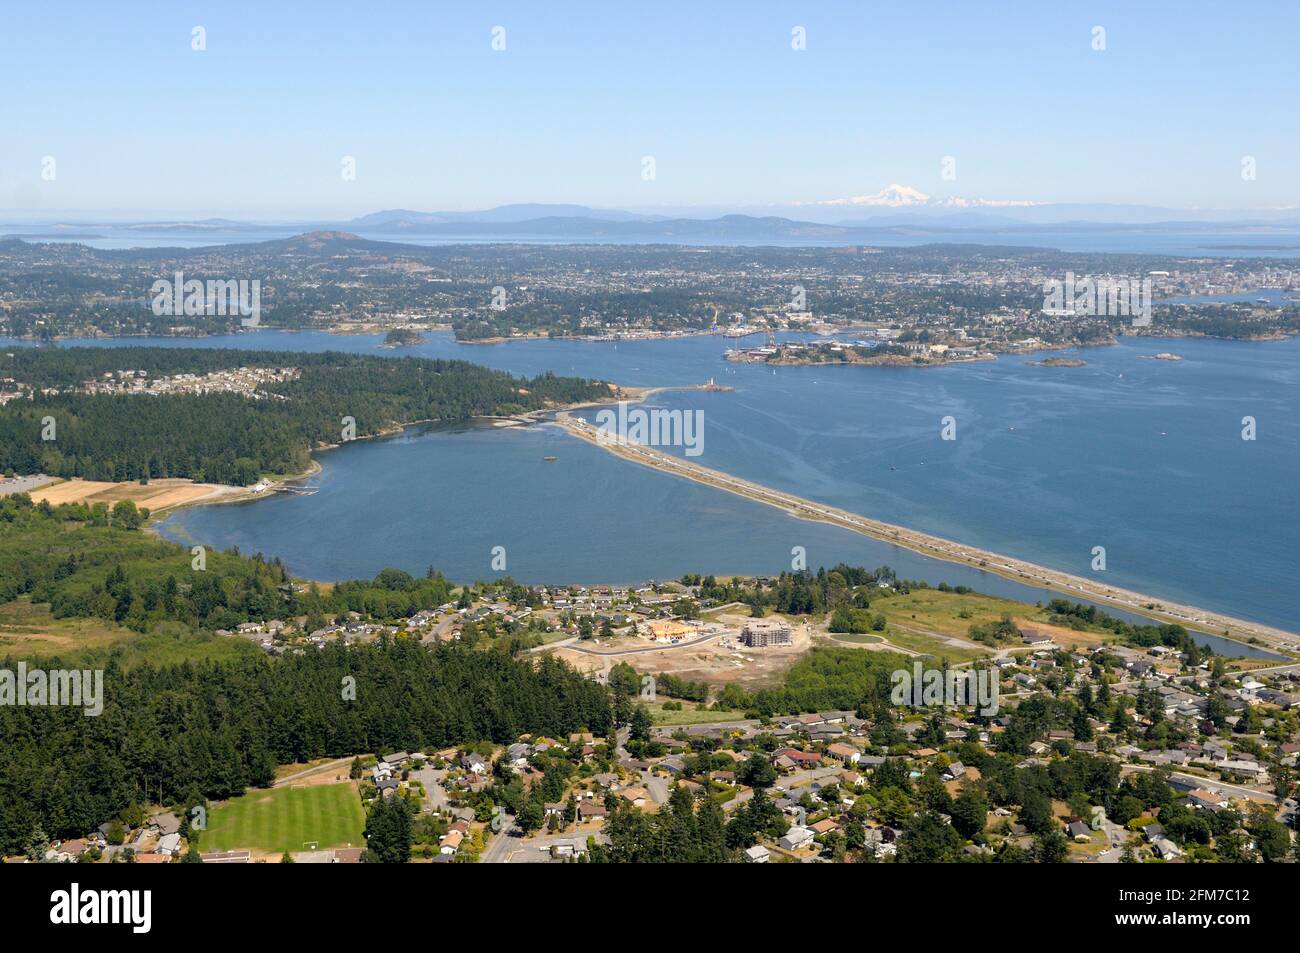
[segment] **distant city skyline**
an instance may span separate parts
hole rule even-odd
[[[997,14],[956,4],[901,11],[859,4],[694,6],[671,3],[631,13],[588,2],[543,8],[509,3],[458,9],[394,3],[359,26],[354,4],[323,3],[307,15],[248,3],[111,8],[74,2],[56,31],[37,7],[11,8],[0,41],[8,91],[0,105],[0,215],[12,219],[193,217],[341,220],[387,208],[459,212],[514,203],[568,203],[671,214],[741,209],[798,218],[813,212],[910,205],[862,200],[897,185],[930,197],[933,207],[975,205],[991,212],[1036,204],[1118,204],[1193,210],[1275,210],[1300,206],[1300,132],[1290,120],[1300,72],[1293,49],[1300,11],[1278,4],[1254,19],[1223,20],[1209,4],[1155,2],[1133,8],[1115,3],[1072,5],[1005,4]]]

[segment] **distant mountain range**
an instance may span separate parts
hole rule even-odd
[[[889,235],[925,236],[960,241],[965,233],[997,234],[1012,242],[1017,234],[1094,232],[1100,230],[1182,232],[1208,229],[1266,234],[1276,229],[1300,229],[1300,208],[1265,210],[1184,210],[1134,205],[1040,203],[1027,200],[931,196],[908,185],[892,184],[876,193],[766,207],[690,207],[647,212],[597,208],[574,204],[521,203],[474,211],[419,211],[389,208],[346,221],[243,222],[222,218],[107,223],[94,221],[33,223],[46,237],[89,230],[131,234],[194,233],[217,236],[284,234],[286,228],[303,231],[344,231],[370,237],[435,236],[470,239],[599,241],[736,242],[798,240],[866,242]]]

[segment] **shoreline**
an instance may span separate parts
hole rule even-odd
[[[934,558],[1002,576],[1011,581],[1032,585],[1067,596],[1071,594],[1161,622],[1176,623],[1198,632],[1255,647],[1261,646],[1290,659],[1282,644],[1296,644],[1300,636],[1295,633],[1213,611],[1153,597],[1119,587],[1100,584],[1092,580],[875,519],[776,490],[702,466],[646,446],[602,442],[592,426],[561,411],[553,423],[572,436],[602,448],[627,461],[731,493],[782,510],[799,519],[833,525]]]

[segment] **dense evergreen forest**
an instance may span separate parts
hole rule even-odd
[[[0,498],[0,605],[25,594],[35,603],[49,603],[56,618],[94,617],[145,633],[166,620],[209,631],[253,621],[354,611],[381,620],[400,619],[451,600],[452,586],[437,573],[420,579],[398,569],[385,569],[372,580],[341,582],[324,594],[314,586],[293,585],[279,560],[217,551],[207,552],[205,570],[195,571],[189,550],[138,530],[143,516],[128,500],[110,510],[103,506],[33,504],[25,493]]]
[[[556,660],[517,661],[500,654],[446,646],[435,649],[414,642],[382,640],[369,646],[331,646],[277,659],[251,657],[233,662],[121,668],[111,659],[104,673],[104,713],[89,718],[77,707],[0,708],[0,854],[19,853],[38,828],[48,837],[79,836],[143,798],[148,784],[151,799],[187,804],[239,794],[249,785],[269,785],[276,764],[386,750],[424,750],[484,740],[507,742],[528,731],[561,735],[584,728],[604,734],[610,727],[611,711],[606,690]],[[344,698],[348,678],[355,680],[355,701]],[[57,670],[58,659],[48,659],[44,666]]]
[[[609,384],[546,374],[528,380],[460,361],[322,353],[131,347],[123,348],[16,349],[9,371],[19,384],[65,391],[113,370],[143,370],[151,378],[182,373],[204,374],[238,367],[298,367],[301,374],[295,379],[266,385],[267,398],[254,399],[235,393],[141,395],[37,394],[34,400],[14,400],[0,407],[0,470],[113,481],[174,477],[247,486],[267,473],[298,473],[308,468],[310,449],[340,442],[343,417],[354,418],[356,438],[375,434],[402,423],[431,420],[464,421],[476,416],[507,415],[611,396]],[[43,440],[42,419],[48,416],[55,421],[54,440]]]

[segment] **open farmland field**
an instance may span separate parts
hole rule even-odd
[[[240,849],[278,855],[286,851],[301,851],[308,842],[316,842],[320,849],[350,846],[364,846],[364,814],[354,783],[345,783],[253,790],[240,797],[216,804],[210,809],[208,829],[201,835],[200,846],[204,852]]]
[[[131,500],[138,506],[156,512],[172,507],[223,495],[235,489],[213,484],[198,484],[182,479],[159,479],[144,485],[132,482],[121,483],[101,482],[73,479],[53,484],[31,492],[32,499],[37,502],[48,501],[52,506],[67,503],[103,503],[109,506],[123,500]]]

